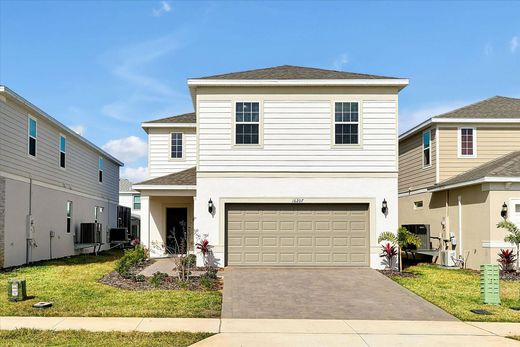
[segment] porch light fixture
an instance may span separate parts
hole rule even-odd
[[[208,211],[211,215],[213,213],[214,209],[214,205],[210,197],[210,200],[208,202]]]
[[[388,205],[386,199],[384,199],[382,203],[382,207],[381,209],[382,213],[386,215],[388,212]]]
[[[507,218],[508,211],[508,207],[506,203],[504,202],[502,206],[501,213],[501,217],[505,219]]]

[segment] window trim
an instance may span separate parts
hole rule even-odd
[[[422,200],[417,200],[413,202],[414,208],[414,210],[419,210],[424,208],[424,201]],[[421,203],[421,206],[417,206],[417,203]]]
[[[185,132],[179,131],[172,131],[170,132],[169,133],[169,150],[168,159],[171,161],[185,161],[186,159],[185,153],[186,141]],[[173,158],[172,155],[172,134],[181,134],[182,142],[182,153],[180,158]]]
[[[67,200],[66,203],[66,229],[66,234],[71,234],[72,229],[73,213],[73,201],[69,200]],[[69,202],[70,204],[70,216],[69,213]]]
[[[67,166],[67,145],[68,147],[67,141],[67,137],[61,133],[59,134],[58,149],[58,165],[60,169],[65,170]],[[65,151],[62,151],[61,148],[61,138],[64,138],[65,142]],[[61,163],[61,153],[65,154],[64,155],[64,165],[62,168]]]
[[[338,99],[331,101],[331,148],[336,148],[349,149],[347,148],[359,149],[363,147],[363,129],[362,131],[363,123],[363,117],[362,100],[352,99]],[[335,127],[336,123],[335,116],[335,109],[336,103],[358,103],[358,144],[336,144],[335,139]],[[356,122],[339,122],[339,124],[356,124]]]
[[[248,98],[244,99],[240,99],[232,101],[232,108],[231,113],[232,121],[231,142],[232,148],[245,148],[249,149],[256,148],[263,148],[264,143],[263,140],[263,135],[264,131],[263,126],[263,100]],[[258,137],[258,144],[236,144],[236,124],[237,126],[236,117],[236,103],[259,103],[259,117],[258,122],[248,122],[248,123],[239,122],[238,124],[256,124],[258,123],[259,127]]]
[[[34,117],[29,114],[28,113],[27,130],[27,155],[28,157],[36,160],[38,155],[38,120]],[[31,120],[34,120],[36,128],[36,135],[37,136],[33,137],[30,135],[30,126]],[[31,155],[30,152],[30,138],[34,138],[35,140],[35,155]]]
[[[103,157],[99,156],[98,159],[98,182],[99,184],[103,184],[104,179],[103,174],[104,168],[103,170],[104,162]]]
[[[422,134],[421,138],[422,146],[422,151],[421,156],[422,154],[422,168],[430,168],[432,165],[432,132],[430,128],[429,130],[423,131]],[[426,148],[425,149],[424,142],[424,135],[427,133],[429,133],[429,148],[428,146],[429,152],[429,163],[427,166],[425,163],[425,157],[424,152]]]
[[[477,158],[477,128],[475,127],[466,126],[462,126],[457,128],[457,150],[458,158],[461,159],[468,159]],[[473,130],[473,154],[471,155],[463,155],[462,152],[462,130],[464,129],[469,129]]]
[[[135,194],[133,195],[132,196],[132,209],[137,210],[135,211],[140,211],[141,209],[141,195],[139,194]],[[139,208],[136,208],[136,204],[135,199],[137,197],[139,197]]]

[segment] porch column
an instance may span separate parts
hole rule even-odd
[[[140,231],[141,244],[148,249],[150,249],[150,196],[141,195],[141,208]]]

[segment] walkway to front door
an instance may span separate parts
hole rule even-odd
[[[457,320],[453,316],[405,289],[373,269],[358,269],[274,268],[238,268],[228,267],[224,272],[224,286],[222,318],[281,318],[304,319],[406,320]]]

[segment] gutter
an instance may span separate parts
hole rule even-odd
[[[457,183],[440,186],[433,186],[427,189],[430,192],[437,192],[456,188],[468,186],[477,184],[488,183],[520,183],[520,177],[484,177],[478,179]]]
[[[392,86],[404,88],[409,84],[409,79],[293,79],[281,80],[277,79],[267,80],[244,80],[222,79],[189,79],[187,84],[191,87],[202,86]]]

